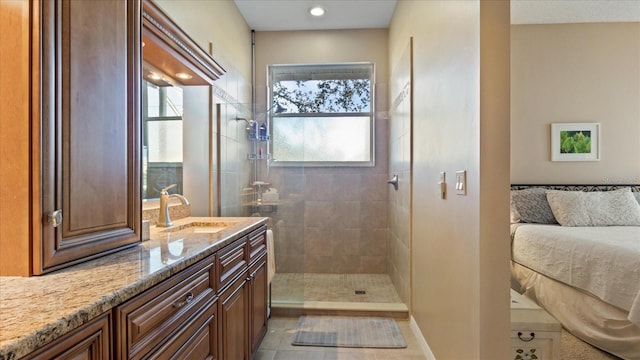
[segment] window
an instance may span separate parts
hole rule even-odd
[[[182,119],[183,107],[182,88],[170,86],[158,86],[144,80],[143,95],[143,152],[142,199],[158,198],[162,188],[172,184],[177,184],[176,191],[182,193],[182,178],[183,146],[182,137],[183,123]]]
[[[373,102],[374,66],[370,63],[346,63],[341,64],[287,65],[273,65],[269,67],[270,99],[271,109],[275,109],[270,112],[272,151],[275,165],[290,166],[374,166],[374,107]]]

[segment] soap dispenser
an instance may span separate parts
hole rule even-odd
[[[263,141],[267,141],[268,139],[268,127],[267,122],[265,122],[261,124],[259,128],[259,140]]]

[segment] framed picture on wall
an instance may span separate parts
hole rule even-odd
[[[551,125],[551,161],[600,161],[600,123],[555,123]]]

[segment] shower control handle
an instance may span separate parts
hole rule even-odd
[[[387,183],[393,185],[394,188],[397,192],[398,188],[398,175],[396,174],[394,174],[392,179],[388,180]]]

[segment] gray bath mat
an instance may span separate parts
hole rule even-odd
[[[300,316],[297,328],[292,340],[292,345],[309,346],[340,347],[365,348],[407,348],[406,342],[395,320],[391,318],[371,317],[321,316]]]

